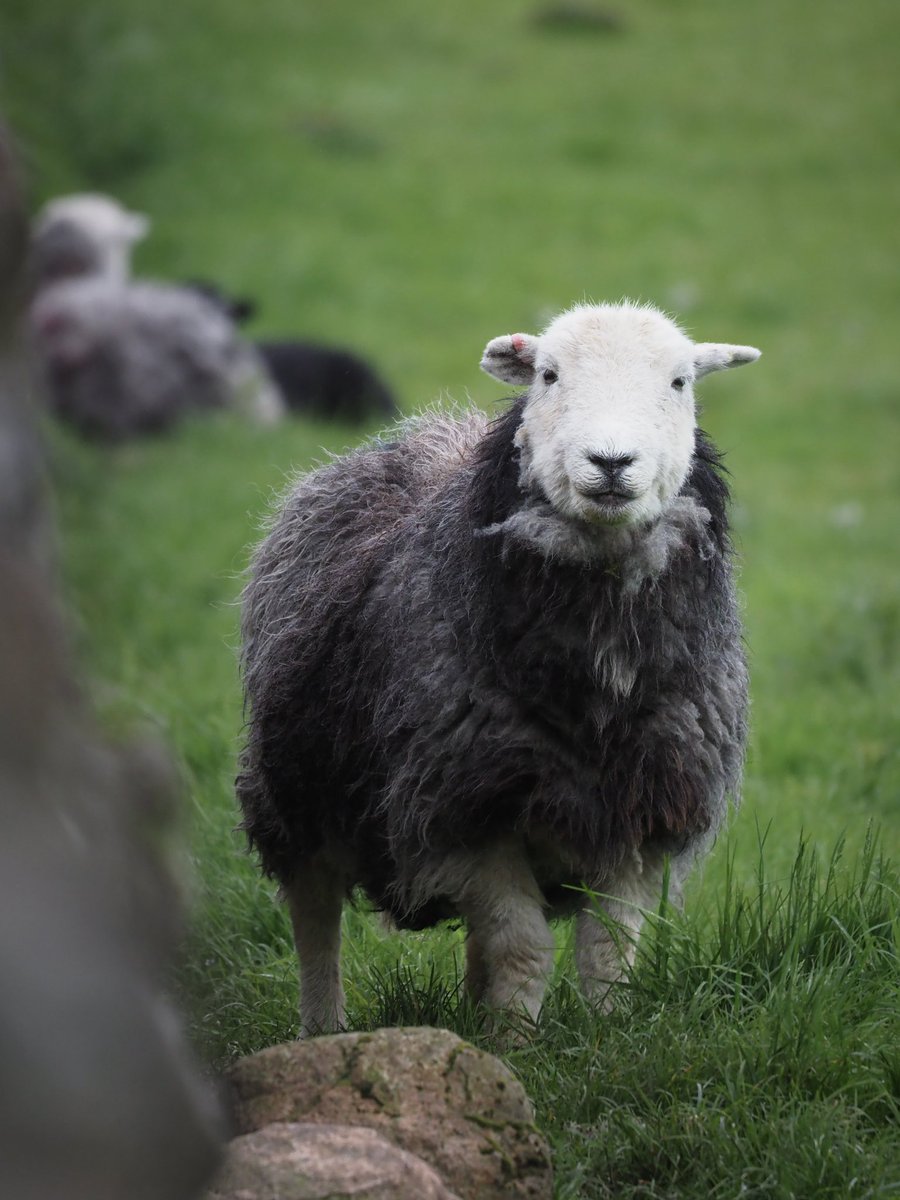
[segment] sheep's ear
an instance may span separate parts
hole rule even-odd
[[[534,366],[538,345],[538,338],[522,333],[516,333],[495,338],[487,344],[480,365],[482,370],[499,380],[519,385],[530,384],[534,376]]]
[[[129,212],[126,228],[127,234],[130,242],[135,243],[146,237],[150,230],[151,226],[151,220],[147,215],[134,212]]]
[[[753,347],[718,343],[699,343],[694,346],[694,363],[695,377],[699,378],[714,371],[741,366],[754,362],[760,357],[761,351]]]
[[[249,298],[238,297],[232,302],[230,314],[231,318],[237,323],[242,323],[247,321],[256,315],[258,306],[256,302]]]

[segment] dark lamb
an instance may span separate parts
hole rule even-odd
[[[314,417],[360,424],[375,417],[386,419],[397,417],[397,406],[393,394],[372,366],[356,353],[346,349],[294,338],[256,341],[256,348],[289,411]],[[184,285],[214,304],[233,321],[242,324],[257,314],[258,306],[252,298],[234,296],[214,282],[204,279],[192,279]]]
[[[369,363],[351,351],[298,340],[257,341],[256,346],[289,411],[355,424],[360,424],[373,417],[394,418],[397,414],[396,402],[390,390]]]

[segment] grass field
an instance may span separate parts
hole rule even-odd
[[[536,1041],[508,1056],[530,1090],[554,1148],[560,1197],[874,1197],[900,1194],[897,856],[900,852],[900,392],[897,363],[900,168],[896,56],[900,11],[893,0],[620,1],[616,28],[540,18],[555,6],[509,0],[430,7],[397,0],[314,5],[293,0],[184,0],[152,6],[135,0],[7,0],[0,15],[2,105],[19,137],[35,201],[67,190],[104,189],[152,215],[155,229],[137,258],[140,273],[176,278],[206,274],[261,301],[256,333],[311,333],[373,355],[410,410],[447,397],[492,408],[503,393],[476,368],[489,336],[539,324],[572,301],[637,296],[673,310],[697,338],[758,344],[765,354],[756,367],[703,385],[704,423],[728,453],[753,685],[753,730],[743,807],[691,891],[684,917],[660,917],[617,1013],[604,1021],[584,1009],[571,985],[562,928],[559,978]],[[285,920],[236,837],[232,780],[241,724],[235,598],[259,521],[291,473],[360,435],[302,422],[263,432],[226,419],[186,427],[172,438],[104,452],[49,431],[66,580],[78,641],[99,709],[114,732],[150,727],[172,744],[184,771],[196,902],[192,940],[180,977],[203,1049],[215,1064],[295,1033],[293,965]],[[428,1019],[480,1036],[456,991],[459,932],[386,938],[366,913],[347,915],[346,968],[353,1025]],[[872,824],[885,862],[865,847]]]

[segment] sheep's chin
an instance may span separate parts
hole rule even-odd
[[[619,504],[609,504],[586,496],[573,487],[570,491],[565,507],[568,515],[596,529],[620,530],[642,526],[653,520],[657,513],[651,497],[640,495]]]
[[[585,508],[580,518],[593,527],[601,529],[626,529],[635,523],[629,514],[625,511],[607,512],[594,507],[593,510]]]

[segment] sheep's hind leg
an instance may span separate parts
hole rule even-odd
[[[468,924],[467,963],[467,987],[471,995],[491,1009],[525,1016],[534,1022],[539,1014],[553,962],[555,939],[544,915],[545,902],[521,846],[517,843],[501,843],[474,855],[465,865],[465,880],[458,894],[458,907]]]
[[[635,851],[622,867],[614,879],[600,889],[604,894],[588,901],[577,917],[575,953],[577,968],[584,992],[589,999],[600,1002],[603,1011],[609,1011],[613,1006],[615,986],[624,979],[635,960],[638,940],[646,912],[657,907],[661,898],[665,863],[665,856],[647,855]],[[681,898],[674,871],[669,882],[669,896],[674,902]]]
[[[480,941],[473,931],[469,928],[466,940],[466,965],[465,986],[466,992],[472,1002],[477,1004],[483,1002],[487,988],[488,978],[484,949]]]
[[[345,1001],[340,968],[341,917],[346,890],[346,879],[332,864],[321,858],[312,860],[291,884],[282,889],[290,912],[299,963],[300,991],[301,1038],[334,1032],[343,1027],[345,1020]]]

